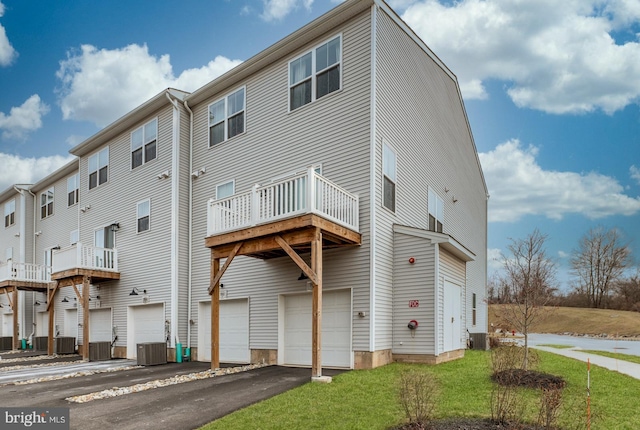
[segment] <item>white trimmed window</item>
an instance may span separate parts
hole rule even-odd
[[[245,89],[244,87],[209,105],[209,147],[213,146],[244,132],[245,128]]]
[[[100,151],[90,156],[88,165],[89,181],[89,190],[106,183],[108,180],[109,150],[108,146]]]
[[[15,224],[15,199],[12,199],[12,200],[4,204],[4,212],[5,228],[11,226]]]
[[[79,242],[79,229],[78,231],[77,229],[70,232],[70,244],[73,245]]]
[[[444,212],[444,203],[443,199],[439,196],[430,188],[429,190],[428,199],[429,225],[429,230],[442,233],[443,232]]]
[[[79,199],[79,175],[75,174],[67,179],[68,207],[72,206],[78,203]]]
[[[289,64],[289,109],[292,111],[341,88],[341,36],[338,36],[293,60]]]
[[[232,180],[221,184],[216,185],[216,199],[218,200],[226,198],[232,196],[235,192],[235,182],[236,181]]]
[[[54,188],[52,187],[46,191],[41,194],[40,198],[41,202],[40,201],[41,211],[41,219],[43,219],[53,215],[53,211],[54,207],[53,205],[54,199]]]
[[[158,132],[157,130],[158,122],[156,118],[133,131],[130,136],[131,148],[131,168],[134,169],[156,158],[157,154],[157,138]]]
[[[383,205],[391,211],[395,212],[396,206],[396,192],[397,170],[396,152],[388,145],[383,143],[383,156],[382,160],[383,178]]]
[[[137,232],[139,233],[150,230],[150,200],[148,199],[137,203]]]

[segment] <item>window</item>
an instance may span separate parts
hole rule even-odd
[[[333,39],[295,59],[289,63],[289,81],[290,107],[291,111],[318,99],[332,92],[339,90],[341,86],[341,35]]]
[[[150,200],[147,199],[141,202],[137,203],[137,231],[138,233],[150,230]]]
[[[476,315],[477,317],[476,310],[476,293],[473,293],[472,296],[472,325],[476,326]]]
[[[77,229],[70,232],[70,244],[73,245],[79,242],[79,229],[78,231]]]
[[[209,146],[215,145],[244,132],[245,126],[245,88],[242,88],[209,106],[209,133],[210,137]]]
[[[226,198],[232,196],[234,193],[235,184],[233,180],[222,184],[217,185],[216,188],[216,199],[218,200]]]
[[[92,189],[107,182],[108,178],[109,150],[109,146],[105,148],[89,157],[89,165],[88,169],[89,175],[89,189]]]
[[[77,174],[67,178],[68,207],[75,205],[79,200],[79,175]]]
[[[443,221],[444,203],[442,199],[431,189],[429,189],[428,200],[429,224],[428,230],[443,233]]]
[[[382,161],[383,175],[383,205],[387,208],[394,212],[396,207],[396,155],[392,148],[386,144],[383,144],[383,157]]]
[[[41,194],[41,219],[43,219],[52,215],[53,215],[53,208],[54,188],[52,187],[46,191]]]
[[[11,226],[15,224],[15,199],[14,199],[4,204],[4,210],[5,228]]]
[[[131,168],[133,169],[156,158],[157,154],[157,119],[155,119],[142,126],[132,132],[130,137],[131,145]]]

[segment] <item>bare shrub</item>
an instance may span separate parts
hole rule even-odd
[[[494,336],[490,336],[489,339],[489,343],[490,349],[494,349],[500,347],[501,344],[500,339]]]
[[[550,386],[541,389],[538,418],[537,425],[545,429],[552,429],[557,427],[558,418],[562,402],[563,388],[559,386]]]
[[[409,422],[412,423],[425,424],[432,420],[434,416],[437,392],[437,384],[435,379],[432,374],[415,370],[410,370],[402,373],[399,379],[399,400]]]
[[[499,384],[494,384],[491,395],[491,418],[494,422],[506,424],[508,423],[515,424],[522,415],[520,410],[522,403],[517,383],[505,385]],[[503,373],[520,367],[523,356],[522,348],[514,345],[509,345],[492,349],[491,354],[491,363],[493,375]]]

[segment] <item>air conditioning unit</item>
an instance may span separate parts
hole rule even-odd
[[[38,337],[34,337],[34,349],[40,351],[47,351],[48,349],[48,336],[36,336]]]
[[[487,340],[487,333],[470,333],[470,337],[471,349],[478,350],[487,350],[489,346]]]
[[[151,342],[149,343],[141,343],[137,344],[137,364],[139,365],[146,366],[163,364],[167,364],[167,347],[165,342]]]
[[[13,348],[13,337],[0,337],[0,351],[5,351],[12,350]]]
[[[54,345],[55,349],[54,350],[56,354],[75,354],[75,337],[56,337],[54,340]]]
[[[89,361],[103,361],[111,359],[111,343],[108,341],[104,341],[100,342],[89,342]]]

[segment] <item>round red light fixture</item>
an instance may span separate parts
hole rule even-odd
[[[415,263],[415,259],[414,257],[410,257],[408,261],[409,261],[410,264],[414,264]]]

